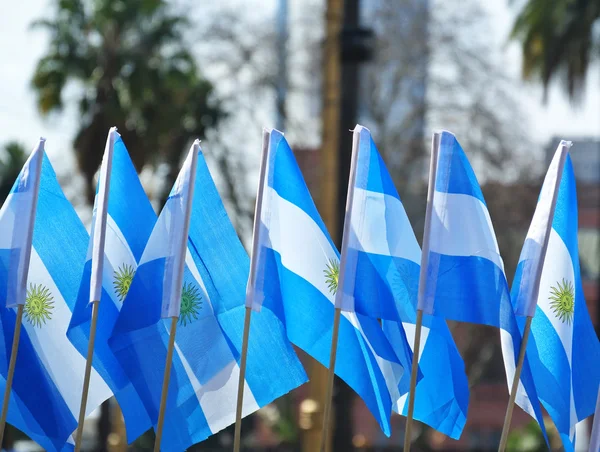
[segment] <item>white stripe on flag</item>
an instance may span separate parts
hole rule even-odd
[[[405,213],[402,203],[395,197],[385,194],[366,190],[356,187],[354,193],[353,219],[352,224],[362,250],[369,253],[383,255],[388,255],[409,260],[419,265],[421,260],[421,250],[416,240],[411,226]],[[391,218],[394,226],[387,226]],[[394,233],[394,237],[389,236]]]
[[[334,297],[329,290],[324,275],[324,271],[331,260],[338,261],[338,257],[330,243],[317,224],[304,211],[294,204],[280,197],[273,188],[269,187],[265,192],[265,196],[269,196],[271,210],[270,219],[270,224],[264,226],[268,229],[271,242],[270,246],[281,255],[282,264],[289,270],[306,280],[322,293],[329,300],[334,304]],[[289,240],[290,237],[307,237],[307,240]]]
[[[439,192],[435,191],[431,222],[430,251],[445,255],[456,256],[476,256],[490,260],[504,271],[504,266],[500,255],[490,216],[486,207],[480,200],[470,195]]]
[[[208,292],[199,272],[195,262],[192,257],[188,247],[186,250],[185,264],[190,272],[201,288],[203,293],[203,297],[205,297],[205,300],[210,308],[210,313],[214,313]]]
[[[204,415],[212,433],[216,433],[235,422],[237,389],[239,377],[239,367],[234,359],[207,382],[203,386],[197,378],[176,342],[175,349],[184,367],[187,376],[191,383]],[[244,396],[242,412],[243,417],[260,409],[246,380],[244,380]]]
[[[508,390],[510,394],[515,372],[515,367],[514,346],[511,334],[503,329],[500,330],[502,353],[504,358],[505,374],[506,372]],[[515,403],[528,413],[532,417],[536,420],[536,414],[521,381],[519,381]]]
[[[537,302],[537,306],[542,310],[551,323],[563,346],[570,366],[572,369],[573,325],[573,321],[568,322],[560,320],[550,305],[553,292],[560,290],[559,285],[571,287],[576,300],[576,294],[575,275],[569,250],[558,233],[552,228],[550,232],[546,254],[540,280]],[[572,384],[572,373],[570,380],[571,387],[570,394],[570,423],[573,429],[575,425],[579,420],[576,413]],[[571,435],[575,434],[572,430]]]
[[[408,343],[412,351],[414,352],[414,347],[416,332],[416,325],[412,323],[401,322],[404,328]],[[419,363],[422,359],[426,344],[430,330],[428,327],[422,326],[421,331],[421,341],[419,359]],[[408,402],[408,397],[409,393],[406,393],[399,398],[394,404],[396,413],[402,413],[405,406]],[[418,389],[418,382],[417,387]]]
[[[66,333],[72,314],[63,297],[34,247],[32,249],[29,274],[27,288],[32,285],[41,286],[48,289],[51,294],[53,304],[50,312],[51,318],[35,327],[28,319],[26,313],[23,319],[23,325],[41,361],[73,415],[76,419],[79,412],[84,375],[85,359],[74,347],[67,338]],[[112,396],[112,392],[94,368],[92,370],[86,415],[90,414],[100,403]]]
[[[325,280],[324,271],[332,258],[337,261],[337,254],[321,230],[311,217],[296,205],[280,197],[270,186],[264,194],[270,197],[271,217],[268,227],[271,247],[280,254],[283,266],[308,282],[323,294],[331,303],[335,305],[334,295],[330,292]],[[380,369],[386,380],[386,385],[392,397],[398,392],[397,386],[404,371],[399,364],[390,362],[379,357],[369,342],[365,340],[372,354],[377,361]],[[355,313],[342,310],[342,315],[361,333],[362,337],[366,337]],[[286,240],[287,237],[304,237],[310,237],[310,245],[304,240]]]

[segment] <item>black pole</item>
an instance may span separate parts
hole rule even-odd
[[[352,36],[359,26],[359,0],[345,0],[341,42],[341,94],[338,176],[339,185],[336,211],[338,218],[336,236],[339,241],[336,245],[340,248],[343,231],[346,201],[351,159],[351,153],[353,136],[351,132],[357,121],[358,95],[358,75],[359,61],[355,56]],[[334,414],[332,450],[336,452],[346,452],[354,449],[352,440],[354,435],[352,412],[353,402],[356,396],[350,387],[337,376],[335,380],[333,402]]]

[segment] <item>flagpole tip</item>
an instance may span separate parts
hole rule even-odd
[[[562,140],[561,139],[560,146],[564,146],[568,148],[566,149],[570,149],[573,145],[573,143],[572,141]]]

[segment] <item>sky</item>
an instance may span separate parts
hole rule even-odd
[[[77,112],[71,103],[63,113],[42,119],[35,108],[35,98],[30,86],[30,81],[37,61],[44,52],[47,44],[47,36],[42,30],[31,30],[30,23],[51,13],[50,0],[25,0],[21,2],[13,2],[10,8],[4,8],[0,18],[0,58],[2,62],[0,73],[0,146],[10,140],[16,140],[32,148],[40,135],[47,139],[47,150],[58,171],[68,172],[73,170],[74,164],[70,143],[78,124]],[[525,113],[529,116],[532,139],[538,144],[545,145],[552,136],[562,136],[566,138],[589,137],[600,137],[600,65],[596,64],[590,69],[584,103],[577,107],[573,107],[557,85],[551,86],[548,104],[542,105],[542,89],[537,83],[523,83],[521,91]],[[481,0],[490,13],[499,45],[504,47],[508,72],[518,79],[520,72],[519,50],[516,42],[506,46],[506,39],[514,12],[510,9],[508,1],[487,2]],[[274,9],[264,8],[265,14],[274,14],[275,1],[270,1]],[[291,0],[291,11],[298,0]],[[267,124],[256,124],[257,130]]]

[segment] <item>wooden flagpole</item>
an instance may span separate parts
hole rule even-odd
[[[3,440],[10,396],[16,363],[17,355],[19,346],[21,329],[24,306],[23,304],[19,304],[18,306],[14,333],[10,360],[6,382],[0,421],[0,448]]]
[[[173,272],[169,276],[174,278],[169,297],[169,304],[161,315],[165,318],[171,318],[171,323],[161,396],[154,448],[154,452],[160,452],[168,394],[170,378],[176,335],[177,324],[180,311],[181,295],[186,254],[188,247],[190,221],[191,217],[196,176],[198,154],[200,150],[200,142],[197,138],[192,145],[174,186],[185,200],[183,227],[182,231],[169,229],[170,240],[169,247],[176,252],[174,261]],[[187,193],[183,190],[187,188]]]
[[[530,302],[537,306],[537,301],[539,294],[539,288],[545,259],[552,227],[556,204],[565,163],[571,143],[563,142],[552,195],[550,208],[545,226],[544,236],[537,267],[535,270],[535,277],[533,289],[531,296]],[[514,375],[508,404],[499,447],[499,452],[503,452],[506,447],[517,392],[526,352],[527,344],[530,332],[532,319],[532,315],[527,315],[517,364]],[[535,211],[534,213],[534,222],[535,220]]]
[[[505,450],[508,438],[516,396],[524,362],[525,355],[532,321],[532,317],[527,316],[526,321],[517,364],[515,371],[511,388],[510,396],[505,417],[499,448],[499,452],[503,452]]]
[[[97,325],[97,320],[102,289],[102,282],[104,263],[107,214],[112,168],[112,160],[117,131],[116,127],[110,127],[108,134],[100,172],[99,189],[97,196],[97,207],[92,236],[92,260],[90,280],[90,300],[92,304],[92,313],[90,327],[90,332],[82,392],[78,422],[75,441],[75,452],[80,452],[88,397],[94,350]]]
[[[421,310],[417,310],[417,314],[415,336],[414,343],[413,358],[411,370],[410,389],[408,402],[409,402],[408,406],[407,419],[405,428],[404,449],[406,451],[410,451],[412,435],[412,421],[414,413],[414,406],[416,387],[416,383],[418,372],[418,365],[420,350],[421,335],[423,311]]]
[[[79,452],[81,449],[81,444],[86,411],[89,388],[93,358],[97,321],[99,306],[99,301],[94,301],[92,304],[92,313],[90,329],[90,335],[88,343],[88,347],[85,371],[83,385],[79,416],[75,442],[75,452]]]
[[[241,424],[243,401],[244,385],[249,336],[250,324],[252,310],[250,307],[246,307],[245,312],[245,317],[243,335],[241,360],[240,365],[237,400],[235,429],[234,434],[234,452],[239,452],[241,443]]]
[[[414,408],[420,349],[422,322],[423,312],[422,308],[425,297],[425,291],[427,279],[427,271],[429,256],[431,220],[433,207],[433,201],[437,171],[438,157],[441,133],[434,133],[432,140],[431,154],[425,222],[424,227],[422,250],[418,294],[418,299],[416,325],[410,383],[407,418],[405,428],[404,451],[409,452],[411,447],[412,433],[412,424],[414,413]]]
[[[356,177],[356,167],[360,144],[360,135],[364,127],[357,125],[353,131],[353,139],[352,150],[345,215],[342,238],[340,266],[335,297],[335,309],[332,336],[332,341],[328,373],[326,399],[324,409],[323,425],[321,447],[321,452],[326,452],[328,444],[328,440],[331,427],[331,411],[336,359],[343,298],[343,290],[346,270],[347,252],[348,243],[350,235],[352,206],[353,206],[354,188]]]
[[[253,226],[252,251],[249,276],[246,293],[246,304],[241,356],[239,375],[236,414],[236,420],[234,434],[234,452],[239,452],[241,445],[241,422],[243,411],[243,398],[248,346],[253,297],[256,274],[257,261],[260,244],[259,230],[261,221],[263,198],[267,163],[269,152],[271,132],[263,128],[261,159],[259,171],[259,178],[255,208],[255,212]]]
[[[160,448],[162,437],[166,407],[172,362],[178,317],[172,317],[171,322],[168,347],[164,373],[158,421],[156,431],[156,436],[154,446],[154,452],[160,452]]]
[[[334,373],[337,352],[337,348],[339,332],[339,327],[341,315],[341,308],[335,308],[332,336],[332,341],[328,374],[326,396],[323,418],[323,422],[321,446],[320,448],[321,452],[326,452],[327,448],[329,432],[330,433],[332,396],[333,391]]]

